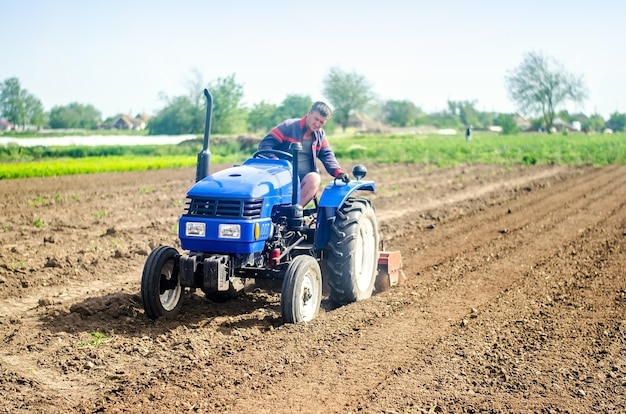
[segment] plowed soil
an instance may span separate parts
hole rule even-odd
[[[180,248],[175,231],[187,189],[193,184],[196,169],[187,169],[0,181],[0,413],[205,413],[504,413],[626,413],[626,166],[588,167],[536,166],[529,167],[467,166],[441,169],[412,165],[370,165],[368,178],[377,182],[377,192],[369,195],[376,208],[385,249],[402,251],[405,281],[362,302],[334,309],[324,299],[319,317],[307,324],[283,325],[280,313],[280,293],[250,285],[242,296],[224,304],[210,302],[200,291],[187,293],[181,314],[174,320],[151,321],[145,316],[139,293],[142,269],[150,250],[162,244]]]

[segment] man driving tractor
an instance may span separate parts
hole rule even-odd
[[[320,159],[326,170],[330,175],[345,182],[349,182],[350,178],[341,168],[322,128],[331,115],[331,108],[324,102],[318,101],[313,103],[310,109],[304,117],[285,120],[272,129],[258,145],[258,150],[275,149],[291,153],[289,146],[293,143],[302,143],[302,149],[299,153],[298,160],[294,160],[298,167],[301,188],[300,205],[305,206],[314,198],[320,186],[321,178],[316,162],[316,158]]]

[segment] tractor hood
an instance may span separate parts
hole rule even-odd
[[[287,204],[291,202],[292,190],[292,164],[284,160],[273,160],[252,158],[246,161],[241,165],[228,168],[207,176],[192,186],[187,193],[189,198],[250,199],[266,199],[266,203],[272,199],[272,204]]]

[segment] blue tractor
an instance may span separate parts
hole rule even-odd
[[[160,246],[152,251],[144,266],[141,283],[141,295],[146,315],[151,319],[174,317],[180,312],[185,289],[201,289],[208,298],[216,302],[223,302],[241,293],[247,280],[282,282],[281,307],[283,322],[288,323],[310,321],[317,315],[321,305],[323,277],[328,284],[330,301],[340,306],[372,296],[379,270],[379,251],[380,237],[374,209],[369,200],[355,195],[356,190],[375,191],[375,182],[363,180],[367,170],[361,165],[354,166],[352,173],[355,179],[345,183],[338,180],[329,183],[310,209],[298,204],[300,188],[296,161],[298,146],[292,147],[292,153],[275,150],[258,151],[242,164],[209,175],[210,158],[209,141],[212,106],[212,95],[205,89],[207,107],[203,149],[198,155],[196,182],[188,191],[185,209],[179,220],[178,234],[184,254],[170,246]]]

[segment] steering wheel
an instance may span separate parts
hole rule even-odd
[[[281,159],[292,160],[293,156],[291,153],[279,150],[273,149],[262,149],[264,150],[259,150],[254,153],[252,157],[255,158],[271,159],[270,155]]]

